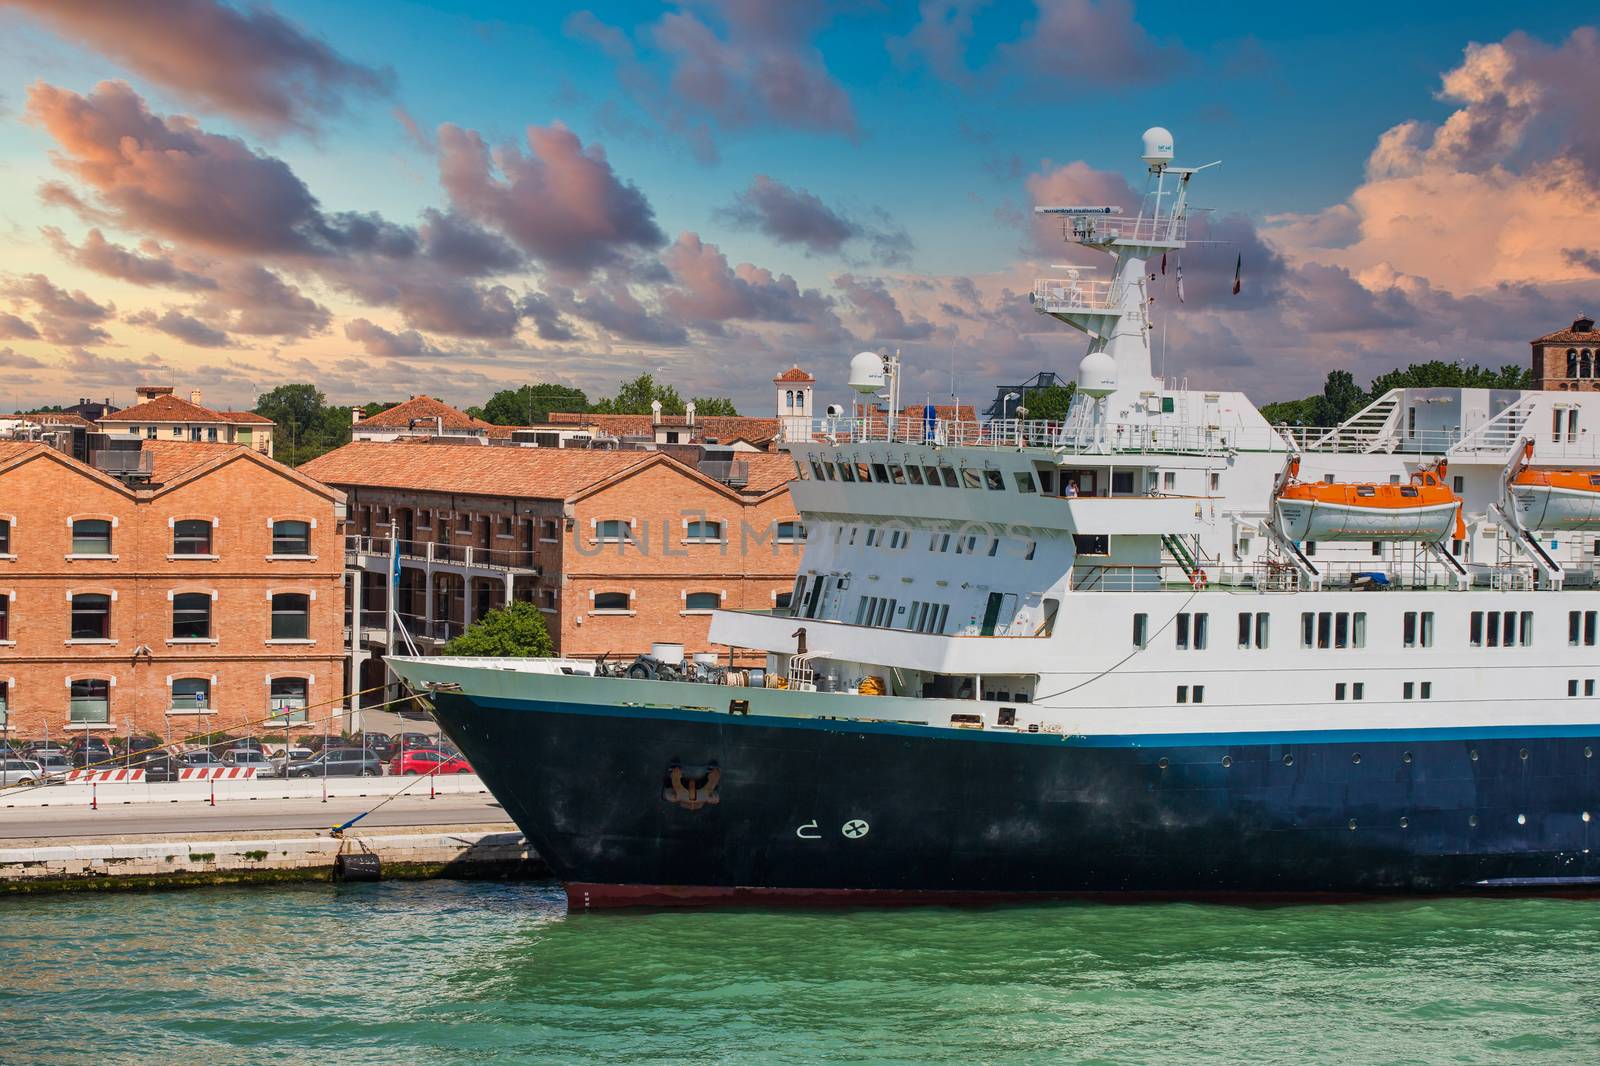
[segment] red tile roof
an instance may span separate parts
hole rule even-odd
[[[152,456],[152,480],[159,483],[169,482],[200,466],[231,453],[250,450],[242,446],[229,444],[181,441],[146,440],[141,442],[141,451]]]
[[[787,484],[795,478],[795,464],[791,456],[784,452],[759,452],[755,453],[738,453],[734,461],[747,463],[748,481],[744,490],[750,493],[761,494]]]
[[[356,441],[300,466],[302,473],[330,485],[380,487],[483,496],[503,496],[565,500],[634,466],[665,458],[650,451],[618,451],[454,445],[430,443]]]
[[[811,383],[816,380],[812,375],[795,365],[775,377],[774,382],[784,382]]]
[[[100,421],[120,422],[137,421],[176,422],[215,422],[224,420],[216,412],[170,395],[163,395],[108,415]]]
[[[416,396],[356,423],[356,428],[382,428],[409,429],[413,420],[438,420],[444,429],[466,430],[475,429],[488,431],[493,424],[473,417],[437,399],[426,396]]]
[[[244,411],[219,411],[214,413],[227,422],[243,425],[254,425],[275,426],[275,422],[254,412]]]
[[[1532,343],[1560,342],[1600,344],[1600,331],[1595,330],[1595,320],[1581,314],[1570,327],[1535,339]]]
[[[19,413],[16,417],[27,419],[45,425],[67,425],[80,428],[95,429],[94,423],[76,414],[69,412],[46,412],[35,412]]]

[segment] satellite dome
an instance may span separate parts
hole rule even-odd
[[[1115,392],[1117,388],[1117,370],[1115,360],[1103,351],[1095,351],[1085,356],[1078,369],[1078,391],[1095,399],[1103,398]]]
[[[1173,136],[1167,129],[1157,126],[1146,130],[1143,135],[1143,161],[1148,165],[1154,167],[1170,163],[1173,158]]]
[[[865,395],[877,393],[885,387],[885,377],[882,356],[875,352],[865,351],[854,356],[850,362],[849,385],[852,389]]]

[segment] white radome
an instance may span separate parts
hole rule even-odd
[[[882,356],[875,352],[865,351],[854,356],[850,362],[849,385],[853,390],[865,394],[873,394],[882,390],[886,384]]]
[[[1114,359],[1103,351],[1095,351],[1085,356],[1078,369],[1078,391],[1096,399],[1111,395],[1117,390],[1117,367]]]
[[[1170,163],[1173,158],[1173,136],[1167,129],[1158,126],[1147,129],[1143,135],[1143,160],[1147,165],[1154,166]]]

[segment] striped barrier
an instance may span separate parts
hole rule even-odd
[[[143,780],[146,772],[143,768],[133,769],[124,768],[99,770],[89,769],[71,769],[64,780],[71,782],[93,782],[97,783],[118,782],[138,782]]]
[[[179,771],[179,781],[197,780],[247,779],[256,777],[257,766],[237,767],[220,766],[218,767],[200,767],[184,768]]]

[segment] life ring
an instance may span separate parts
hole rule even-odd
[[[1191,584],[1194,590],[1198,591],[1205,590],[1208,584],[1207,575],[1203,568],[1196,568],[1190,575]]]

